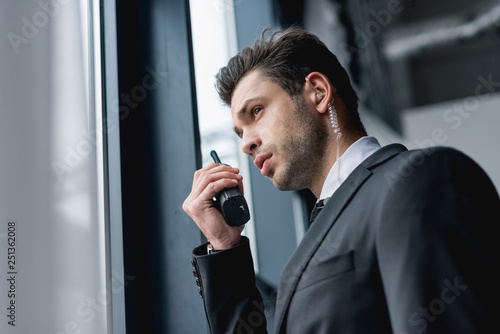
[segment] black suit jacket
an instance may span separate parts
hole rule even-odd
[[[496,328],[494,320],[499,310],[500,295],[496,286],[497,278],[493,270],[498,264],[497,226],[500,222],[500,202],[497,192],[486,174],[470,159],[458,151],[447,148],[436,148],[408,151],[402,145],[394,144],[382,148],[357,167],[328,201],[283,270],[278,295],[275,316],[276,333],[398,333],[487,333],[489,328]],[[248,241],[243,237],[243,242],[235,248],[211,255],[205,255],[203,246],[195,249],[193,262],[204,302],[210,331],[214,333],[264,333],[266,325],[261,297],[256,287]]]

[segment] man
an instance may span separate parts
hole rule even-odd
[[[293,28],[273,35],[267,41],[263,37],[230,60],[217,76],[217,87],[221,99],[230,106],[235,131],[241,138],[242,150],[254,159],[255,166],[281,190],[295,190],[309,188],[324,205],[282,273],[275,314],[275,333],[486,333],[495,326],[494,318],[498,312],[499,295],[493,268],[498,264],[498,248],[494,231],[500,220],[498,194],[485,173],[468,157],[451,148],[433,148],[410,151],[398,143],[381,148],[375,138],[368,137],[357,113],[357,97],[343,68],[317,37],[300,29]],[[230,227],[213,205],[213,198],[222,189],[241,185],[242,178],[235,167],[211,163],[195,173],[192,190],[183,206],[210,242],[194,249],[193,262],[211,333],[265,333],[266,326],[261,297],[256,287],[248,239],[241,236],[243,227]]]

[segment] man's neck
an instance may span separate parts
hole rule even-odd
[[[366,135],[361,133],[357,132],[347,136],[343,135],[340,140],[340,145],[338,154],[337,158],[337,146],[336,139],[329,145],[328,150],[330,153],[328,160],[321,172],[321,176],[317,178],[317,182],[310,189],[318,199],[329,172],[333,166],[340,156],[355,142],[362,137]]]

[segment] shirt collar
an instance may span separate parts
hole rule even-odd
[[[333,195],[333,194],[357,166],[367,158],[381,148],[380,144],[375,137],[369,136],[364,136],[359,139],[347,148],[347,149],[337,160],[331,168],[323,186],[319,199],[324,199]]]

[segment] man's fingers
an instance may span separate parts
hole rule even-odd
[[[241,175],[225,171],[213,173],[200,173],[198,180],[194,185],[191,193],[183,204],[184,211],[193,213],[203,211],[207,208],[212,206],[212,201],[216,194],[226,188],[232,188],[239,185],[242,179]]]
[[[193,180],[193,184],[194,184],[198,181],[200,177],[202,177],[207,174],[210,174],[219,172],[224,171],[231,172],[237,174],[239,173],[239,169],[226,165],[219,164],[215,163],[209,163],[209,164],[195,172]]]
[[[239,181],[236,179],[221,179],[217,181],[210,183],[204,190],[200,197],[209,199],[208,198],[212,199],[215,195],[221,191],[226,188],[232,188],[236,186],[237,186]]]
[[[226,188],[230,188],[234,187],[238,185],[238,181],[234,179],[221,179],[206,186],[200,195],[196,196],[192,194],[184,201],[183,206],[183,210],[187,213],[196,221],[195,217],[202,217],[207,218],[208,212],[213,210],[213,198],[217,193]],[[202,227],[200,224],[199,226],[201,229]],[[199,222],[203,221],[202,218]],[[214,213],[212,211],[211,215]]]
[[[221,180],[228,180],[232,186],[231,187],[235,186],[242,180],[242,176],[231,171],[221,170],[213,170],[209,171],[206,171],[198,175],[197,180],[193,184],[192,195],[197,196],[204,192],[207,187],[214,183],[220,184]],[[216,193],[225,188],[221,188],[221,189],[213,193],[212,198]],[[211,187],[210,189],[216,189]],[[218,185],[216,188],[218,189]]]
[[[243,226],[239,227],[231,227],[225,223],[224,218],[221,213],[214,206],[213,199],[217,193],[221,192],[224,188],[232,188],[238,186],[242,189],[242,176],[238,174],[239,170],[230,166],[212,163],[199,170],[195,173],[191,192],[184,202],[182,208],[195,222],[202,232],[214,246],[220,249],[230,248],[238,243]]]

